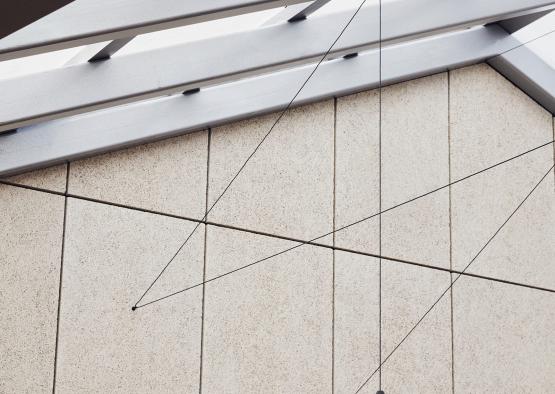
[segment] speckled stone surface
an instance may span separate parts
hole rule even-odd
[[[69,193],[117,203],[199,219],[204,215],[205,205],[208,144],[208,131],[202,131],[186,135],[74,162],[70,163]]]
[[[448,184],[449,176],[448,110],[447,106],[448,90],[447,74],[443,73],[383,88],[382,96],[382,211]],[[437,266],[449,269],[449,197],[446,189],[385,213],[382,217],[382,254]]]
[[[198,392],[200,369],[200,349],[202,298],[202,287],[131,312],[131,307],[154,279],[194,225],[190,222],[84,201],[69,199],[68,208],[60,322],[56,391],[62,393],[89,392],[129,392],[140,393],[163,392]],[[202,226],[142,302],[146,302],[202,281],[204,230]]]
[[[450,71],[450,113],[452,178],[457,179],[552,140],[552,115],[485,63]]]
[[[551,145],[538,150],[452,186],[452,238],[453,268],[460,271],[464,269],[479,251],[500,227],[553,164],[553,158]],[[555,206],[553,176],[547,176],[543,182],[467,270],[467,272],[543,287],[555,289],[555,244],[552,239],[555,232]]]
[[[203,391],[209,393],[319,393],[331,391],[332,377],[332,250],[308,246],[304,246],[295,250],[252,267],[206,284],[203,368]],[[290,242],[209,226],[207,242],[207,279],[231,268],[247,264],[263,255],[295,244]]]
[[[65,192],[66,184],[67,164],[55,166],[18,175],[6,178],[1,178],[10,182],[59,192]]]
[[[208,177],[209,204],[213,203],[279,115],[274,114],[71,163],[68,192],[108,203],[68,199],[55,392],[180,392],[231,393],[353,393],[380,364],[380,270],[377,258],[307,245],[271,258],[297,242],[211,225],[201,227],[140,304],[145,303],[224,274],[206,285],[203,326],[203,286],[131,312],[132,307],[195,226],[193,222],[108,205],[114,203],[198,218],[203,217]],[[555,119],[487,65],[478,65],[386,87],[381,96],[374,90],[296,108],[283,118],[209,216],[209,221],[292,238],[310,239],[380,211],[380,165],[382,210],[448,184],[450,159],[452,181],[554,139]],[[454,392],[549,392],[555,385],[553,360],[555,312],[551,293],[483,279],[462,277],[444,297],[383,366],[382,389],[387,393],[451,393],[454,373]],[[64,197],[0,184],[0,333],[0,392],[52,392],[64,206]],[[461,271],[555,161],[555,148],[551,145],[452,186],[382,215],[382,253],[388,256]],[[468,272],[555,290],[555,170],[541,185],[471,266]],[[383,259],[381,275],[381,351],[384,360],[451,283],[451,273]],[[362,252],[380,253],[379,221],[377,217],[319,241]],[[63,192],[66,179],[66,165],[9,178],[13,182]],[[378,372],[360,393],[375,393],[379,388]],[[226,273],[265,258],[269,259],[225,276]],[[382,111],[380,162],[379,107]]]
[[[337,99],[336,114],[335,173],[335,228],[338,229],[367,217],[374,215],[379,212],[379,97],[378,92],[374,90]],[[335,233],[335,245],[344,248],[373,253],[379,253],[379,221],[377,216],[363,222]]]
[[[555,325],[555,297],[551,294],[536,290],[475,278],[462,277],[453,287],[454,329],[454,352],[455,392],[511,392],[544,393],[552,392],[555,382],[555,365],[553,361],[555,345],[555,337],[552,330]]]
[[[370,257],[338,251],[335,253],[334,304],[334,393],[354,393],[366,378],[379,364],[379,291],[378,260]],[[336,106],[335,177],[335,228],[337,229],[379,212],[379,92],[375,90],[338,98]],[[379,221],[377,217],[335,233],[335,246],[370,253],[379,253]],[[360,393],[375,393],[378,388],[377,382],[372,381],[362,389]]]
[[[354,393],[366,379],[379,365],[379,259],[337,251],[335,255],[335,283],[334,354],[334,393]],[[378,390],[378,379],[373,379],[359,393],[374,393]]]
[[[0,393],[52,393],[56,329],[63,222],[64,197],[8,186],[0,185],[0,361]]]
[[[452,383],[451,362],[451,348],[450,293],[448,292],[395,352],[383,366],[382,375],[382,389],[387,393],[444,393],[451,392]],[[450,274],[438,270],[382,261],[382,356],[384,360],[410,331],[418,321],[450,285]]]
[[[333,99],[328,101],[292,109],[284,116],[210,214],[209,219],[213,221],[266,232],[304,239],[310,239],[331,231],[333,227],[333,152],[334,108]],[[213,129],[210,152],[209,207],[216,200],[270,128],[279,114],[273,114]]]

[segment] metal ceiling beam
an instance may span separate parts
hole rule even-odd
[[[532,23],[546,15],[554,11],[550,9],[545,10],[535,13],[527,14],[507,19],[499,22],[498,24],[508,32],[513,33]]]
[[[108,62],[82,64],[11,79],[0,80],[0,130],[12,129],[39,122],[108,107],[231,81],[319,60],[354,12],[350,10],[311,18],[303,23],[283,23],[205,40],[118,57]],[[488,22],[496,18],[505,18],[531,11],[536,7],[555,6],[555,1],[533,0],[469,0],[462,9],[458,0],[410,0],[384,3],[382,10],[382,34],[384,45],[435,33]],[[379,11],[377,3],[362,9],[336,45],[330,56],[338,57],[376,47],[379,39]],[[431,10],[414,19],[413,6],[426,4]]]
[[[78,46],[113,40],[121,39],[155,31],[228,17],[246,13],[301,3],[307,0],[212,0],[208,1],[190,0],[117,0],[75,0],[70,4],[54,12],[0,40],[0,61]]]
[[[555,114],[555,69],[543,60],[526,45],[523,45],[511,51],[492,58],[487,61],[491,66],[553,114]],[[552,37],[544,37],[544,39],[552,39]]]
[[[139,144],[153,141],[227,123],[238,120],[283,109],[313,69],[314,65],[309,65],[204,89],[196,94],[171,96],[109,109],[23,128],[17,133],[0,137],[0,175],[10,175]],[[483,61],[519,44],[516,40],[499,27],[494,25],[457,32],[442,36],[384,48],[382,52],[382,84],[387,85]],[[332,97],[374,88],[379,85],[379,62],[378,51],[374,49],[348,59],[337,59],[324,62],[302,91],[294,104],[299,105]]]
[[[39,122],[141,100],[231,81],[318,60],[323,55],[352,15],[351,11],[313,18],[301,23],[285,23],[209,39],[112,58],[109,62],[84,63],[10,79],[0,79],[0,130],[12,129]],[[361,18],[356,19],[338,43],[336,52],[350,52],[352,47],[360,48],[374,46],[379,36],[376,28],[370,30],[367,26],[377,26],[378,16],[377,9],[372,7],[361,10]]]
[[[399,39],[404,40],[408,38],[412,39],[424,35],[436,34],[472,26],[484,25],[538,12],[555,9],[555,1],[533,0],[474,0],[462,2],[458,0],[408,0],[404,1],[390,1],[382,3],[382,33],[385,40],[395,35]],[[429,23],[433,20],[437,23]],[[398,17],[402,14],[402,19]]]

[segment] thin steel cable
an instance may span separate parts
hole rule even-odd
[[[378,95],[379,123],[378,127],[379,131],[379,136],[378,140],[379,146],[379,211],[382,212],[382,0],[379,0],[379,47],[378,56],[379,68],[378,72],[379,76],[378,87]],[[379,278],[378,290],[379,298],[379,327],[379,362],[381,365],[382,359],[382,257],[382,214],[378,218],[379,222],[378,226],[379,238],[379,270],[378,274]],[[379,375],[379,390],[382,391],[382,372],[380,368]]]
[[[549,169],[535,185],[522,201],[518,205],[498,229],[493,234],[478,252],[452,282],[443,292],[439,297],[428,309],[397,345],[393,349],[378,367],[370,375],[355,392],[355,394],[359,393],[360,391],[382,367],[405,341],[439,302],[458,280],[475,261],[480,256],[483,251],[493,240],[497,235],[524,204],[532,194],[539,186],[543,181],[551,172],[555,166],[554,164]]]
[[[514,160],[549,145],[553,144],[555,140],[553,140],[544,144],[492,165],[488,167],[473,173],[425,193],[410,199],[379,212],[366,217],[319,236],[307,241],[305,241],[259,260],[253,262],[204,281],[164,296],[141,305],[136,305],[135,308],[138,309],[161,301],[174,296],[219,279],[234,273],[253,266],[290,251],[311,243],[320,239],[356,225],[363,222],[425,197],[456,184]],[[387,257],[381,256],[385,259]]]
[[[318,69],[321,64],[327,57],[335,45],[349,26],[366,2],[366,0],[363,0],[359,6],[324,55],[320,59],[314,68],[284,109],[277,118],[268,131],[242,165],[222,192],[202,218],[201,221],[205,221],[208,215],[224,195],[244,169],[248,163],[258,150],[294,102],[297,97]],[[132,310],[137,309],[137,306],[163,274],[165,271],[174,260],[201,224],[200,221],[193,229],[157,276],[148,287],[132,308]],[[292,22],[296,24],[300,22]]]

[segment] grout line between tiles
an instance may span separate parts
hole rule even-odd
[[[506,219],[488,239],[486,242],[474,256],[465,266],[462,272],[464,273],[476,260],[487,247],[503,229],[511,219],[522,207],[525,203],[550,173],[555,166],[551,166],[548,170],[542,177],[520,202]],[[462,275],[458,275],[450,284],[448,288],[444,290],[441,294],[412,327],[395,346],[383,362],[387,362],[409,337],[421,324],[428,315],[437,305]],[[373,377],[382,365],[379,365],[362,383],[356,391],[356,393],[359,393]]]
[[[68,162],[66,166],[66,178],[65,187],[64,206],[62,228],[61,253],[60,256],[60,273],[59,278],[58,299],[57,308],[56,329],[55,342],[54,357],[53,374],[52,393],[54,394],[56,391],[57,367],[59,340],[60,315],[61,305],[62,290],[63,268],[65,248],[65,240],[67,216],[67,209],[68,199],[67,194],[69,179],[70,163]]]
[[[65,190],[65,194],[67,195],[69,191],[69,187],[70,169],[70,162],[67,162],[66,165],[66,175]]]
[[[379,0],[379,52],[378,50],[379,66],[378,70],[379,76],[378,99],[379,111],[378,125],[379,131],[379,208],[379,212],[382,212],[382,132],[382,54],[382,0]],[[382,333],[382,257],[382,215],[380,214],[378,218],[379,222],[379,274],[379,334],[379,377],[379,391],[383,393],[382,386],[382,350],[383,346]]]
[[[335,299],[336,263],[336,251],[334,248],[332,251],[332,387],[332,394],[335,392]],[[337,141],[337,98],[334,97],[334,120],[333,143],[333,196],[332,219],[332,227],[334,232],[336,228],[336,223],[335,219],[336,215],[336,173]],[[332,233],[332,244],[335,249],[336,243],[336,233]]]
[[[319,247],[360,255],[377,258],[381,258],[388,261],[418,266],[431,269],[460,274],[460,271],[448,269],[427,264],[373,253],[369,253],[356,250],[328,245],[312,241],[308,241],[292,237],[275,234],[214,222],[192,218],[174,214],[170,214],[152,210],[117,203],[109,202],[87,197],[42,189],[30,186],[17,184],[7,181],[0,181],[1,184],[42,192],[95,203],[127,209],[140,212],[158,215],[202,224],[264,236],[301,243],[308,245]],[[502,283],[510,284],[537,290],[551,292],[555,293],[555,289],[551,289],[537,286],[480,275],[465,272],[461,275],[485,279]]]
[[[202,393],[203,363],[204,349],[204,332],[205,310],[205,305],[206,287],[204,283],[206,280],[207,247],[207,239],[208,227],[205,220],[204,233],[203,267],[202,282],[203,280],[202,291],[202,301],[201,324],[201,332],[200,355],[199,382],[199,393]],[[204,216],[207,220],[208,209],[210,164],[210,150],[212,130],[211,128],[208,129],[207,154],[206,186],[205,197],[205,214]]]
[[[451,184],[452,175],[451,158],[451,89],[450,85],[451,71],[447,71],[447,108],[448,130],[448,183]],[[454,330],[453,291],[452,286],[450,289],[450,317],[451,339],[451,378],[452,394],[456,393],[455,392],[454,367]],[[452,186],[449,186],[448,190],[449,210],[449,266],[452,271],[453,268],[453,254],[452,211]],[[450,276],[451,284],[453,280],[453,274],[451,271]]]

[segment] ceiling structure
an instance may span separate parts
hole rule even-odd
[[[10,175],[184,133],[286,108],[301,85],[309,78],[293,104],[298,105],[399,82],[479,62],[487,62],[551,112],[555,113],[555,76],[553,67],[529,47],[538,37],[519,39],[516,32],[555,9],[555,1],[537,0],[470,0],[462,9],[456,0],[401,0],[367,3],[349,24],[355,8],[323,13],[329,0],[306,2],[299,0],[221,0],[209,2],[163,0],[152,7],[152,1],[121,0],[115,9],[106,5],[107,1],[89,2],[78,0],[0,41],[0,61],[84,45],[64,66],[15,77],[0,78],[0,176]],[[258,27],[209,38],[122,55],[115,54],[140,34],[266,10],[289,5]],[[309,77],[322,57],[326,57],[313,76]]]

